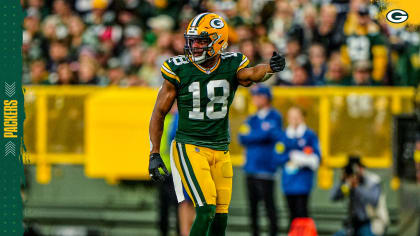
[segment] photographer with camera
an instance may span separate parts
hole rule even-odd
[[[382,194],[381,185],[381,180],[379,176],[366,170],[360,161],[360,157],[356,156],[350,156],[348,163],[343,169],[341,180],[333,189],[331,193],[331,200],[336,201],[349,197],[348,214],[348,218],[345,223],[344,228],[335,234],[333,236],[380,236],[385,234],[386,227],[389,223],[389,218],[384,194]]]

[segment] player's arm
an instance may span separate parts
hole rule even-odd
[[[166,80],[165,79],[162,86],[159,91],[155,105],[150,122],[149,127],[149,134],[151,145],[150,157],[149,164],[149,173],[152,179],[156,181],[161,181],[165,178],[159,173],[159,168],[162,168],[164,172],[168,175],[167,171],[160,156],[160,146],[163,130],[165,117],[171,108],[175,100],[177,92],[175,85],[174,85]]]
[[[149,132],[150,140],[152,145],[150,153],[160,153],[160,147],[161,139],[163,131],[164,120],[166,115],[171,108],[175,100],[176,94],[176,90],[175,86],[166,80],[164,80],[163,84],[158,94],[157,98],[151,118],[149,126]]]
[[[270,78],[273,73],[278,72],[283,70],[285,66],[285,58],[281,55],[276,52],[273,52],[273,56],[271,57],[270,62],[269,64],[259,64],[253,67],[246,68],[240,69],[237,73],[237,77],[239,84],[243,85],[244,86],[248,86],[254,82],[256,83],[265,81],[266,80]]]

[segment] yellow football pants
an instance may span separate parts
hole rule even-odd
[[[232,190],[232,183],[233,171],[229,151],[217,151],[209,148],[196,146],[195,145],[179,143],[174,141],[171,148],[171,165],[176,193],[179,201],[183,201],[182,191],[179,191],[181,182],[189,196],[193,200],[194,206],[202,206],[207,204],[212,205],[216,205],[216,213],[228,213]]]

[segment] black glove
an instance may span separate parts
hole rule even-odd
[[[273,55],[270,60],[270,68],[271,68],[273,72],[277,72],[282,71],[285,67],[286,62],[285,61],[285,57],[279,54],[275,51],[274,50]]]
[[[152,153],[150,154],[149,165],[149,173],[152,180],[156,182],[162,182],[166,179],[165,178],[169,176],[168,170],[167,170],[161,157],[159,153]],[[160,173],[159,168],[163,168],[161,169],[165,172],[165,176]]]

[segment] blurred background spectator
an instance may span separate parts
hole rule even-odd
[[[325,83],[325,76],[327,68],[326,55],[324,46],[321,44],[315,44],[317,43],[310,45],[309,52],[309,60],[310,64],[309,79],[310,83],[314,85],[324,85]]]
[[[372,71],[371,67],[370,62],[366,61],[356,61],[353,67],[352,78],[352,84],[357,86],[361,86],[372,85],[373,83],[372,79],[371,78],[371,71]]]
[[[269,230],[269,235],[273,236],[277,235],[278,227],[277,209],[275,200],[275,178],[276,168],[273,164],[273,157],[272,152],[275,142],[275,136],[277,131],[282,129],[282,117],[280,113],[271,106],[272,94],[268,87],[260,85],[256,86],[251,89],[253,103],[257,109],[256,113],[248,118],[245,124],[240,127],[239,136],[240,143],[246,148],[246,162],[244,166],[244,170],[246,174],[246,181],[248,200],[250,207],[250,212],[249,212],[252,230],[252,236],[260,236],[258,207],[260,202],[264,202],[266,213],[270,223]]]
[[[419,83],[420,73],[420,33],[406,28],[395,29],[388,26],[378,15],[378,6],[365,0],[331,1],[309,0],[292,0],[260,1],[238,0],[216,1],[169,0],[153,1],[127,0],[26,0],[22,2],[25,14],[22,51],[24,60],[23,65],[23,83],[28,84],[78,84],[159,87],[162,82],[159,67],[164,60],[171,56],[183,54],[183,32],[190,19],[200,12],[213,11],[225,17],[229,24],[229,51],[242,51],[255,64],[269,60],[273,50],[277,50],[287,56],[287,69],[276,75],[275,79],[266,81],[266,85],[306,86],[339,85],[394,85],[411,86]],[[82,59],[81,54],[89,53],[90,59]],[[59,73],[57,68],[63,64]]]
[[[288,110],[287,117],[288,125],[284,132],[279,135],[275,148],[275,160],[282,169],[281,178],[281,186],[286,198],[289,211],[289,227],[295,218],[305,218],[309,217],[308,206],[309,200],[309,196],[313,186],[315,172],[318,168],[321,159],[318,139],[315,133],[306,126],[303,111],[297,107],[292,107]]]

